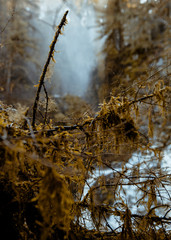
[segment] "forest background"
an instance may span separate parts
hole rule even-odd
[[[56,1],[57,8],[53,7],[53,1],[48,2],[27,0],[0,0],[0,126],[0,224],[2,239],[152,239],[170,239],[171,207],[171,190],[170,186],[171,178],[169,162],[170,150],[170,27],[171,6],[168,0],[137,1],[133,0],[83,1]],[[42,11],[49,16],[41,18]],[[44,7],[49,8],[49,13]],[[47,35],[51,31],[52,35]]]

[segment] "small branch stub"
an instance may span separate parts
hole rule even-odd
[[[40,77],[39,83],[37,91],[36,96],[33,107],[33,111],[32,126],[34,130],[35,128],[35,124],[37,108],[39,100],[39,96],[40,96],[41,89],[44,83],[44,81],[48,67],[50,63],[51,59],[53,59],[55,45],[59,36],[59,34],[61,34],[62,27],[66,25],[67,24],[67,20],[66,18],[69,11],[66,11],[58,27],[53,40],[50,46],[50,49],[47,60],[44,66],[42,73]]]

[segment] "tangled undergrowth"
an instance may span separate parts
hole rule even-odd
[[[0,108],[0,222],[2,239],[40,239],[44,240],[71,239],[124,239],[170,239],[171,235],[169,227],[171,222],[170,212],[171,208],[170,184],[171,176],[168,169],[163,167],[163,158],[164,152],[169,145],[169,129],[168,125],[169,115],[169,99],[170,89],[161,79],[156,81],[155,85],[134,84],[135,94],[133,98],[112,96],[108,102],[104,101],[96,115],[85,113],[83,117],[62,123],[54,125],[54,119],[48,119],[49,98],[44,83],[44,79],[48,65],[48,61],[40,80],[33,110],[33,115],[28,114],[29,110],[20,105],[16,108],[1,103]],[[42,86],[44,88],[46,104],[41,106],[41,115],[38,119],[40,92]],[[54,49],[53,43],[50,48],[49,61],[53,57]],[[130,161],[134,155],[137,160]],[[110,169],[108,175],[103,173]]]
[[[100,110],[94,118],[88,116],[73,125],[67,126],[54,126],[50,123],[46,124],[36,124],[36,130],[33,130],[26,109],[20,106],[16,109],[1,103],[0,142],[0,148],[1,164],[0,168],[1,200],[1,223],[3,236],[9,237],[13,236],[13,239],[61,239],[65,238],[74,239],[126,239],[155,239],[169,239],[170,233],[166,231],[171,219],[167,216],[170,209],[169,202],[170,196],[167,186],[170,181],[170,174],[160,167],[162,150],[152,147],[150,140],[144,137],[141,133],[134,117],[140,105],[146,100],[159,100],[164,103],[164,96],[169,92],[168,87],[156,90],[151,94],[139,99],[132,101],[112,97],[110,101],[102,105]],[[131,167],[125,163],[129,160],[123,154],[131,155],[135,151],[141,151],[145,158],[148,150],[148,156],[153,150],[153,154],[144,167],[144,161],[136,163]],[[136,214],[132,212],[127,190],[124,190],[124,186],[135,186],[138,198],[137,205],[141,207]],[[97,178],[94,174],[95,169],[107,169],[111,169],[113,174],[107,178],[103,175]],[[115,230],[108,221],[111,216],[115,217],[119,225]],[[90,186],[88,181],[93,175],[96,183]],[[110,154],[116,158],[105,160],[105,154]],[[122,168],[115,167],[115,163],[122,161]],[[85,195],[84,191],[86,185],[89,189]],[[153,163],[153,167],[149,168],[150,163]],[[134,190],[131,195],[134,199]],[[12,229],[9,233],[9,225]]]

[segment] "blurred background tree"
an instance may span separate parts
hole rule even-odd
[[[102,54],[104,59],[99,67],[105,71],[99,73],[100,77],[98,75],[97,71],[95,75],[97,75],[92,82],[93,87],[100,80],[100,84],[98,83],[99,88],[95,90],[101,102],[104,98],[109,99],[111,94],[112,95],[122,94],[124,96],[129,95],[134,98],[135,93],[131,86],[135,81],[144,82],[151,75],[155,73],[155,72],[164,68],[160,73],[160,75],[164,80],[166,84],[168,84],[169,76],[168,77],[166,66],[170,64],[170,58],[169,54],[170,46],[170,23],[171,7],[168,0],[160,1],[133,1],[125,0],[123,1],[109,0],[105,6],[97,9],[98,23],[100,27],[100,36],[104,38],[105,40]]]
[[[2,99],[17,101],[21,101],[22,98],[27,98],[23,96],[25,96],[27,92],[27,97],[29,97],[29,91],[33,91],[30,87],[34,83],[33,79],[35,76],[35,70],[37,66],[38,60],[36,64],[36,56],[35,52],[36,48],[36,39],[34,39],[34,32],[35,28],[33,24],[33,18],[35,17],[37,8],[37,4],[33,1],[23,0],[25,1],[17,0],[6,0],[8,1],[1,0],[0,3],[1,7],[0,10],[1,14],[0,23],[0,42],[1,46],[0,51],[0,58],[1,90]]]

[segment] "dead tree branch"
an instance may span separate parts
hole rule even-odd
[[[66,19],[68,12],[69,11],[66,11],[58,27],[53,40],[50,46],[50,49],[47,60],[44,66],[42,73],[40,77],[39,83],[37,91],[36,96],[33,107],[33,111],[32,126],[34,130],[35,128],[35,124],[37,108],[39,100],[39,96],[40,96],[41,89],[44,83],[44,81],[48,67],[52,58],[53,58],[54,53],[55,45],[59,36],[59,34],[61,34],[62,27],[66,25],[67,21]]]

